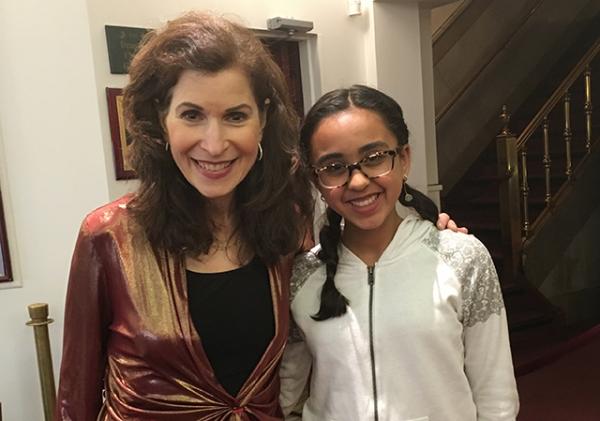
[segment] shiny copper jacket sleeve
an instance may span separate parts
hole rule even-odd
[[[106,338],[111,318],[103,266],[96,249],[96,245],[84,222],[79,234],[72,260],[66,302],[64,328],[63,353],[55,419],[60,420],[95,420],[102,403],[102,393],[106,363]]]

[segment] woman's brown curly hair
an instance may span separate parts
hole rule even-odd
[[[299,120],[294,110],[282,72],[258,39],[250,30],[221,17],[203,13],[190,13],[171,21],[162,29],[150,32],[143,41],[129,68],[130,82],[124,90],[124,112],[127,128],[132,138],[132,163],[141,183],[130,207],[136,219],[144,229],[149,240],[154,247],[180,255],[184,253],[206,253],[213,242],[213,227],[208,217],[206,200],[183,176],[169,153],[165,151],[165,138],[161,122],[170,105],[172,89],[184,70],[191,69],[211,74],[234,67],[240,68],[248,76],[255,99],[261,112],[267,114],[262,143],[264,158],[256,163],[235,190],[235,210],[237,214],[237,231],[245,245],[250,247],[265,263],[272,263],[282,256],[298,249],[309,225],[312,209],[309,183],[297,172],[298,162],[297,144]]]

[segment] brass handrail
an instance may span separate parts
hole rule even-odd
[[[37,304],[32,304],[28,306],[28,310],[31,320],[26,323],[29,326],[33,326],[34,330],[35,341],[39,375],[43,402],[44,415],[46,421],[52,421],[56,398],[55,387],[48,329],[48,325],[54,321],[48,317],[48,304],[42,303]]]
[[[517,140],[517,148],[521,149],[534,132],[542,123],[544,119],[554,107],[563,97],[566,92],[577,79],[585,70],[588,64],[593,60],[600,50],[600,39],[598,39],[558,87],[519,136]]]
[[[526,17],[519,23],[517,27],[506,40],[501,47],[496,50],[494,54],[490,55],[489,59],[471,76],[451,98],[436,115],[435,119],[436,125],[451,107],[463,94],[468,88],[490,63],[502,52],[507,49],[508,44],[512,41],[535,12],[544,0],[539,0],[529,11]]]

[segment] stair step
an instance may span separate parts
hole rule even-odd
[[[554,306],[548,303],[539,292],[534,290],[530,286],[522,289],[517,289],[510,293],[505,294],[505,303],[510,329],[512,331],[517,331],[523,329],[548,323],[555,319],[557,312]]]
[[[514,282],[513,282],[503,281],[505,282],[501,282],[502,291],[504,296],[515,293],[522,290],[522,285],[518,283]]]
[[[510,327],[510,331],[513,332],[537,326],[546,324],[552,321],[552,316],[546,313],[532,310],[523,310],[521,308],[519,312],[513,312],[508,316],[508,322]]]
[[[513,362],[516,376],[521,376],[540,368],[540,364],[547,364],[560,357],[563,353],[568,352],[575,347],[585,343],[587,334],[591,333],[595,335],[598,329],[598,320],[585,321],[572,325],[564,325],[563,316],[559,315],[552,323],[540,326],[523,331],[510,332],[511,349],[513,357]]]
[[[540,355],[553,344],[559,342],[561,337],[557,320],[550,323],[545,323],[530,327],[529,329],[518,329],[509,332],[514,367],[517,374],[528,364]]]

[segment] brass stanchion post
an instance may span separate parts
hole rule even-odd
[[[30,304],[28,309],[31,320],[26,323],[29,326],[33,326],[34,332],[38,366],[43,402],[45,421],[52,421],[56,399],[56,395],[49,337],[48,330],[48,324],[52,323],[53,319],[48,319],[48,305],[44,303]]]

